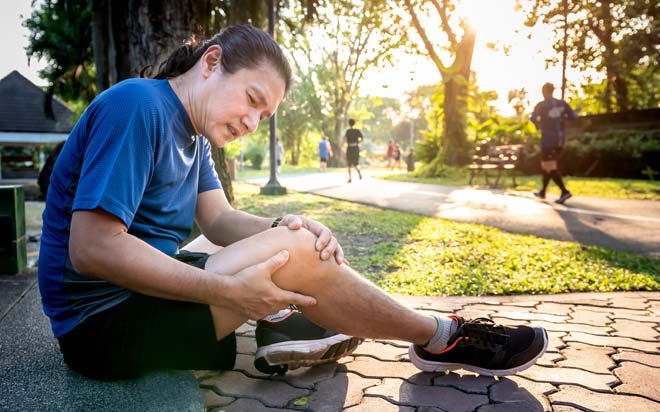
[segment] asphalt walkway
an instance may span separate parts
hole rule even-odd
[[[577,194],[563,205],[554,204],[555,196],[549,195],[546,201],[537,200],[531,193],[511,190],[495,190],[390,181],[371,177],[372,172],[365,172],[365,180],[354,179],[351,184],[346,183],[346,172],[283,175],[279,180],[288,189],[386,208],[453,220],[488,225],[512,232],[530,234],[547,238],[572,241],[588,245],[597,245],[653,257],[660,257],[660,201],[608,199],[584,197]],[[262,186],[268,181],[267,177],[245,179],[245,181]]]

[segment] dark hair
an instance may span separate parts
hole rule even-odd
[[[188,71],[197,62],[210,46],[219,45],[222,49],[221,61],[222,69],[227,73],[232,74],[243,68],[254,68],[265,62],[270,63],[278,71],[285,83],[285,93],[289,90],[292,80],[292,72],[288,61],[279,46],[267,32],[249,25],[245,24],[225,28],[211,38],[202,43],[194,36],[184,42],[184,45],[173,51],[170,55],[158,68],[158,73],[152,78],[159,79],[166,79],[178,76]],[[147,77],[153,66],[147,66],[140,71],[140,77]]]
[[[552,83],[546,82],[542,87],[542,91],[545,92],[552,94],[554,91],[554,86]]]
[[[356,121],[355,120],[351,118],[348,122],[351,127],[355,125]]]

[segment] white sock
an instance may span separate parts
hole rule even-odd
[[[435,334],[423,348],[428,351],[434,353],[438,353],[447,348],[449,338],[455,333],[457,326],[457,322],[451,318],[438,315],[431,315],[437,320],[437,329]]]
[[[274,323],[282,321],[289,317],[292,313],[292,309],[291,308],[281,309],[280,311],[273,314],[268,315],[262,319],[262,320]]]

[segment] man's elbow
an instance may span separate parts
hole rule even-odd
[[[94,270],[95,253],[94,252],[95,247],[87,242],[73,241],[69,241],[69,257],[76,272],[83,274],[93,274]]]
[[[99,274],[103,259],[109,256],[116,256],[118,253],[112,252],[113,246],[112,242],[108,242],[109,239],[104,239],[103,236],[96,237],[90,236],[78,236],[72,235],[69,241],[69,256],[74,269],[80,274],[95,275]]]

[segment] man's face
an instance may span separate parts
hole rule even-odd
[[[239,137],[252,133],[257,129],[259,122],[271,116],[276,110],[284,95],[285,84],[279,73],[269,64],[262,64],[255,68],[249,69],[241,69],[232,74],[225,73],[219,66],[205,81],[201,99],[200,118],[196,119],[196,127],[215,147],[222,147]]]

